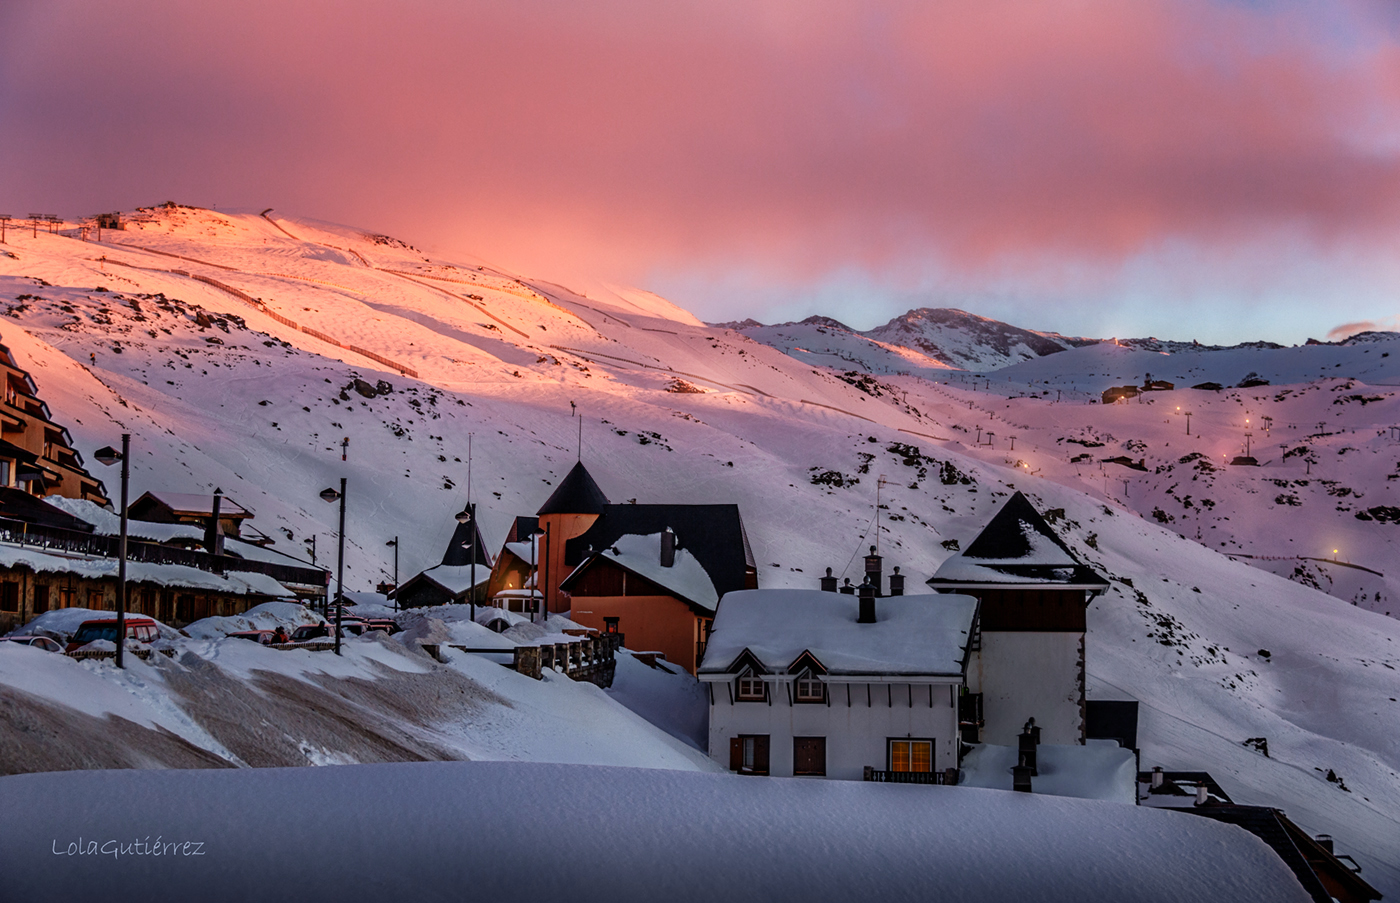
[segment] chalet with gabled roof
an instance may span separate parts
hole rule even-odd
[[[711,701],[709,755],[739,773],[918,783],[956,783],[959,758],[959,705],[971,656],[978,602],[970,596],[948,594],[878,598],[808,590],[755,590],[725,595],[697,676],[705,685]]]
[[[1076,557],[1024,495],[1017,491],[966,549],[945,561],[927,584],[937,592],[967,594],[980,600],[978,652],[968,678],[970,692],[979,696],[983,724],[970,728],[966,739],[1013,746],[1027,718],[1034,718],[1047,744],[1083,743],[1086,735],[1084,647],[1087,603],[1096,595],[1107,590],[1108,582]]]
[[[457,523],[439,564],[421,572],[403,583],[393,594],[399,606],[409,608],[471,602],[482,604],[486,599],[486,591],[492,570],[492,559],[486,547],[478,526],[479,520],[473,517],[468,523]]]

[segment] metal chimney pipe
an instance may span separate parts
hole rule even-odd
[[[661,534],[660,549],[660,566],[666,568],[674,567],[676,546],[676,536],[669,528]]]
[[[858,587],[858,604],[859,608],[858,623],[867,624],[876,623],[875,588],[868,581]]]
[[[1151,776],[1151,789],[1156,790],[1162,787],[1165,779],[1162,767],[1157,766],[1153,768]]]
[[[1198,784],[1196,792],[1195,806],[1203,806],[1207,804],[1209,799],[1209,790],[1205,784]]]

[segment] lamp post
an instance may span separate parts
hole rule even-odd
[[[117,605],[117,639],[115,657],[116,668],[124,668],[126,593],[126,573],[128,518],[129,454],[130,433],[122,433],[120,453],[109,445],[95,452],[96,460],[108,466],[121,461],[120,522]]]
[[[345,497],[347,480],[343,476],[340,480],[340,491],[329,487],[318,494],[327,504],[340,500],[339,517],[337,571],[337,603],[335,621],[334,653],[341,655],[341,627],[343,606],[340,602],[343,592],[343,568],[346,501]]]
[[[394,598],[394,611],[398,611],[397,595],[398,583],[398,538],[396,535],[393,540],[386,542],[386,546],[394,548],[394,566],[393,570]]]
[[[463,545],[470,545],[470,583],[468,592],[469,598],[471,619],[475,623],[475,572],[477,552],[476,545],[477,528],[475,524],[475,503],[468,502],[463,510],[454,517],[459,524],[472,524],[470,540]]]

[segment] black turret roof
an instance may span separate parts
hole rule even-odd
[[[583,534],[567,541],[564,562],[572,566],[580,565],[591,553],[613,546],[624,534],[651,535],[671,529],[677,537],[677,547],[689,551],[706,571],[719,595],[746,588],[746,572],[756,568],[738,506],[731,504],[686,505],[682,504],[610,504],[601,509],[601,516]]]
[[[537,513],[537,515],[558,514],[601,514],[609,502],[580,460],[572,469]]]
[[[1023,494],[1017,490],[965,550],[947,560],[927,583],[935,587],[954,587],[988,583],[1021,584],[1056,584],[1093,587],[1107,587],[1107,580],[1082,563]],[[1063,553],[1062,560],[1047,560],[1044,545],[1038,550],[1033,547],[1032,532],[1047,540]]]
[[[475,561],[477,565],[489,569],[492,564],[490,555],[479,530],[477,520],[473,519],[470,523],[456,523],[455,529],[442,558],[441,564],[451,566],[469,566],[472,562],[472,545],[475,541],[476,554]]]

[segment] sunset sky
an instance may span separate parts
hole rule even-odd
[[[1394,2],[1218,0],[920,0],[916,2],[658,2],[651,0],[588,2],[189,2],[6,0],[0,3],[0,213],[56,212],[70,217],[163,202],[280,212],[384,231],[445,257],[480,259],[521,273],[582,284],[612,281],[654,290],[711,321],[752,317],[769,322],[824,313],[866,330],[913,306],[955,306],[1025,326],[1080,335],[1294,343],[1365,328],[1400,328],[1400,11]]]

